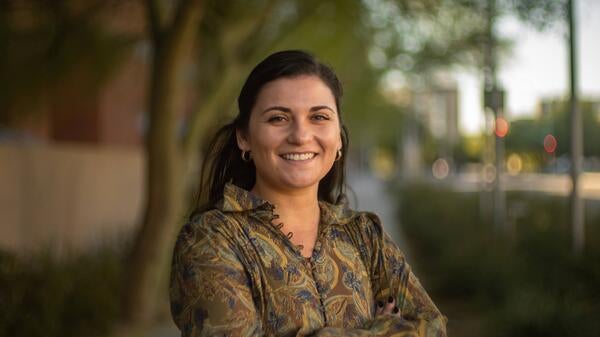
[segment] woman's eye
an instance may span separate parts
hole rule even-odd
[[[271,122],[278,122],[285,121],[286,119],[285,117],[281,116],[273,116],[271,117],[270,117],[268,121]]]
[[[317,114],[318,115],[314,115],[313,118],[314,119],[321,121],[324,120],[329,120],[329,117],[327,115]]]

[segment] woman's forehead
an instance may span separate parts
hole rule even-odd
[[[289,108],[309,108],[318,105],[323,105],[328,106],[332,109],[335,109],[335,98],[330,88],[316,75],[303,75],[301,76],[280,78],[265,84],[259,93],[255,104],[255,108],[262,109],[269,105],[278,105],[283,106],[290,105]]]

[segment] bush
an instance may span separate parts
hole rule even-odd
[[[494,230],[492,223],[480,214],[480,193],[456,193],[447,189],[423,185],[402,186],[400,193],[400,216],[403,229],[419,267],[427,276],[427,285],[434,298],[439,300],[441,309],[449,318],[449,327],[453,324],[452,319],[456,303],[466,307],[471,319],[480,321],[482,329],[478,334],[488,336],[600,336],[600,292],[600,250],[598,245],[600,217],[596,213],[598,202],[588,204],[586,250],[581,258],[572,256],[567,199],[530,193],[509,193],[507,197],[511,227],[510,234]]]
[[[106,247],[84,255],[59,259],[50,254],[38,254],[32,257],[20,258],[6,252],[0,252],[0,326],[0,336],[14,337],[25,336],[29,337],[42,336],[46,337],[93,336],[106,335],[119,314],[120,308],[121,280],[123,272],[122,254],[120,250]]]

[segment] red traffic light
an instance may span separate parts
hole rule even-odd
[[[555,137],[551,134],[549,134],[545,136],[544,141],[544,150],[548,153],[554,153],[556,149],[557,145],[557,141]]]
[[[504,137],[508,134],[509,130],[509,123],[504,118],[500,117],[497,117],[495,121],[494,131],[497,137],[503,138]]]

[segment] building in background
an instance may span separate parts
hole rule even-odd
[[[410,101],[408,108],[409,113],[404,128],[401,141],[402,163],[401,173],[405,176],[421,175],[428,171],[429,165],[424,165],[425,161],[423,150],[424,143],[428,137],[434,144],[435,149],[434,160],[443,160],[446,172],[442,172],[442,176],[446,176],[454,170],[453,159],[454,149],[460,138],[458,127],[458,91],[456,83],[444,83],[430,86],[420,90],[411,90]]]
[[[145,36],[143,10],[133,2],[122,11],[114,11],[100,18],[103,22],[101,33],[137,37],[129,41],[118,60],[107,62],[108,70],[101,81],[89,81],[99,74],[90,75],[90,68],[74,67],[50,87],[46,87],[34,105],[22,100],[9,105],[15,124],[0,123],[0,193],[0,249],[21,253],[47,249],[61,253],[86,250],[102,244],[106,241],[120,237],[138,224],[143,207],[145,161],[143,147],[146,120],[147,92],[151,56]],[[30,25],[27,6],[21,9],[18,5],[15,9],[16,26],[26,30]]]
[[[86,26],[86,33],[70,32],[59,37],[67,40],[85,37],[89,37],[90,51],[113,49],[118,46],[120,52],[88,56],[85,51],[73,52],[57,43],[57,51],[48,50],[48,58],[53,59],[47,65],[58,69],[47,69],[47,73],[34,75],[50,77],[55,73],[61,73],[60,78],[46,82],[51,87],[45,87],[40,91],[33,91],[35,104],[23,100],[17,100],[3,107],[16,118],[11,118],[12,123],[0,123],[0,141],[34,141],[43,143],[56,142],[67,142],[115,146],[129,146],[138,147],[142,145],[145,129],[146,96],[150,61],[148,43],[145,39],[144,14],[140,5],[133,3],[121,5],[118,11],[109,9],[106,13],[98,14],[93,19],[102,22],[102,26]],[[36,17],[26,3],[11,8],[12,30],[24,34],[32,30],[35,25],[43,25],[43,19]],[[104,66],[97,69],[90,69],[89,65],[98,65],[99,62]],[[25,58],[29,57],[29,50],[21,48]]]
[[[568,104],[568,99],[563,97],[548,97],[540,100],[537,108],[536,115],[538,119],[543,119],[552,118],[552,113],[562,110],[564,110],[566,104]],[[580,100],[582,105],[587,105],[590,107],[587,107],[593,114],[596,120],[600,123],[600,98],[589,97],[585,97]]]

